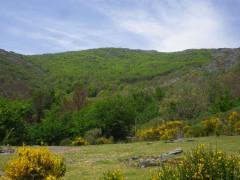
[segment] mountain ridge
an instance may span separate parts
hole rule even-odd
[[[204,67],[201,71],[213,72],[226,70],[239,63],[240,52],[240,48],[197,49],[188,49],[183,51],[171,52],[160,52],[153,50],[145,50],[122,48],[112,48],[100,48],[77,51],[71,51],[65,52],[35,55],[23,55],[10,51],[0,50],[0,61],[2,69],[0,73],[1,90],[0,95],[6,97],[14,98],[18,97],[25,98],[29,97],[32,92],[42,86],[50,86],[66,93],[71,93],[74,83],[80,82],[89,89],[94,96],[100,92],[103,94],[110,94],[114,91],[121,91],[125,88],[137,84],[143,84],[148,81],[153,81],[160,82],[165,80],[165,84],[172,81],[169,77],[173,76],[172,79],[176,79],[174,73],[184,74],[191,70]],[[10,84],[6,83],[10,80]],[[14,95],[16,91],[18,95]]]

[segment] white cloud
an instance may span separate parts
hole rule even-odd
[[[13,19],[21,25],[10,25],[7,29],[10,33],[24,39],[31,39],[31,46],[35,47],[37,53],[39,46],[36,44],[41,43],[44,52],[49,52],[48,48],[53,46],[54,51],[78,50],[83,49],[103,47],[122,47],[148,49],[152,49],[162,51],[175,51],[193,48],[207,48],[230,47],[237,47],[237,40],[233,39],[235,37],[227,34],[226,28],[226,24],[223,20],[221,12],[217,10],[210,0],[192,1],[194,0],[124,0],[120,1],[110,0],[91,0],[87,1],[79,0],[72,0],[77,7],[83,5],[92,12],[97,11],[97,14],[93,13],[91,17],[89,17],[84,20],[80,18],[68,19],[60,19],[50,14],[39,14],[24,10],[16,12],[7,10],[2,10],[0,14],[5,16],[12,20]],[[106,18],[103,20],[96,16],[99,14]],[[84,16],[84,13],[79,13],[78,16]],[[90,18],[91,22],[86,21]],[[55,10],[53,8],[53,15]]]
[[[7,28],[7,31],[13,35],[29,39],[35,40],[36,43],[40,43],[44,42],[47,44],[52,46],[55,51],[79,50],[99,47],[113,43],[117,44],[117,39],[112,37],[118,31],[107,27],[107,29],[98,29],[88,27],[87,22],[70,21],[66,21],[59,19],[49,17],[39,16],[34,16],[34,21],[32,17],[28,18],[22,16],[18,16],[15,12],[5,12],[1,12],[5,14],[4,15],[14,19],[19,23],[20,21],[21,26],[11,26]],[[33,54],[30,52],[24,52],[22,53]],[[38,23],[32,23],[36,21]]]
[[[186,0],[176,1],[153,1],[146,6],[145,1],[139,1],[138,6],[135,8],[122,9],[116,6],[114,7],[110,5],[100,6],[97,9],[113,20],[116,26],[130,32],[138,34],[149,41],[151,48],[163,51],[174,51],[192,48],[215,48],[227,46],[234,46],[231,39],[224,31],[225,25],[221,18],[221,14],[216,11],[210,1],[194,1]]]

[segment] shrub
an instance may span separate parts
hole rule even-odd
[[[78,112],[74,114],[73,119],[73,133],[77,135],[78,134],[84,134],[88,130],[95,128],[101,128],[103,135],[107,137],[113,136],[115,140],[122,140],[131,134],[135,116],[134,108],[127,98],[122,96],[115,96],[111,97],[105,98],[90,104]]]
[[[99,125],[100,123],[102,127],[103,135],[104,135],[108,137],[110,136],[114,137],[114,140],[122,140],[124,139],[131,134],[131,131],[134,124],[134,117],[135,111],[134,113],[134,108],[127,98],[122,96],[117,96],[115,97],[107,98],[100,102],[96,104],[95,110],[96,116],[96,120],[97,118]]]
[[[70,138],[66,138],[62,140],[61,141],[59,144],[61,146],[68,146],[72,145],[72,140]]]
[[[102,136],[102,130],[97,128],[93,129],[92,129],[86,132],[85,131],[84,138],[85,139],[91,144],[97,144],[96,140]]]
[[[89,144],[84,138],[80,137],[75,137],[73,141],[72,140],[72,145],[76,146],[87,145]]]
[[[40,123],[32,123],[27,125],[28,135],[26,139],[27,144],[29,144],[33,145],[38,144],[40,145],[42,141],[46,143],[48,145],[59,145],[62,140],[68,138],[66,137],[71,137],[70,132],[71,134],[71,117],[70,113],[65,113],[59,111],[61,110],[57,107],[52,107],[52,109],[50,110],[45,111],[45,117],[43,118],[42,119]]]
[[[101,137],[97,139],[96,140],[96,144],[112,144],[113,143],[113,139],[111,138]]]
[[[119,170],[111,170],[113,171],[108,171],[103,174],[103,178],[101,179],[106,180],[124,180],[125,178],[121,171]]]
[[[200,87],[200,84],[195,82],[194,83],[190,82],[185,82],[183,83],[182,83],[180,88],[177,89],[179,90],[174,91],[169,98],[166,98],[162,101],[161,106],[162,110],[160,111],[163,111],[162,114],[168,116],[164,118],[173,119],[186,119],[190,120],[195,118],[197,117],[203,112],[207,111],[208,103],[208,97],[206,93],[205,94],[204,85]]]
[[[159,131],[158,133],[157,129],[153,128],[149,128],[147,129],[142,129],[137,131],[136,136],[138,139],[143,140],[159,140],[160,136],[159,135]]]
[[[234,107],[234,97],[233,97],[228,89],[221,87],[221,90],[217,90],[220,92],[216,92],[216,88],[214,91],[214,99],[212,103],[212,111],[213,113],[220,112],[225,112],[229,110]]]
[[[234,134],[239,132],[238,128],[239,126],[240,120],[240,116],[238,112],[234,111],[232,111],[228,116],[226,119],[225,124],[226,122],[225,126],[225,130],[228,132],[225,132],[229,135],[234,135]]]
[[[173,180],[177,179],[181,180],[192,179],[227,179],[231,180],[240,178],[240,157],[236,155],[229,155],[221,151],[208,148],[204,145],[200,145],[188,153],[187,153],[185,157],[181,162],[174,164],[167,164],[160,168],[158,172],[152,176],[152,180],[159,180],[157,179],[166,180]]]
[[[183,137],[183,131],[185,124],[183,121],[176,120],[174,121],[170,121],[164,124],[159,128],[160,138],[164,140],[171,139],[180,138],[178,137]]]
[[[240,121],[239,121],[235,123],[234,128],[234,129],[237,134],[240,134]]]
[[[204,128],[206,135],[211,135],[216,134],[217,130],[220,129],[221,125],[221,122],[219,118],[215,117],[212,117],[208,119],[201,122],[204,127]]]
[[[186,124],[182,121],[176,120],[174,121],[169,121],[165,123],[163,123],[158,126],[154,128],[153,128],[138,130],[136,134],[137,138],[141,139],[142,140],[156,140],[160,139],[164,140],[178,138],[183,136]]]
[[[127,101],[131,101],[135,111],[135,117],[136,123],[140,124],[145,123],[159,115],[159,105],[158,100],[160,101],[163,97],[163,95],[160,89],[156,90],[156,92],[155,93],[148,90],[139,90],[137,89],[133,91],[135,92],[130,93],[129,100]]]
[[[189,133],[190,136],[194,137],[198,137],[205,136],[206,135],[205,128],[202,123],[198,123],[193,125],[192,125],[188,133]]]
[[[8,144],[17,145],[21,144],[24,140],[24,136],[26,135],[26,127],[25,129],[26,124],[25,120],[30,112],[30,106],[28,103],[21,101],[12,101],[0,98],[0,144]]]
[[[16,157],[8,162],[5,171],[5,175],[8,177],[12,179],[24,179],[28,180],[33,179],[56,179],[60,177],[64,176],[66,169],[63,159],[59,156],[52,153],[46,148],[36,148],[26,147],[22,147],[18,149],[17,153],[17,157]]]

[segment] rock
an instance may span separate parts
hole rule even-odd
[[[182,153],[184,151],[180,148],[177,148],[177,149],[170,151],[166,153],[163,153],[159,156],[141,156],[143,157],[137,156],[131,157],[127,159],[128,164],[132,166],[143,168],[156,166],[160,166],[167,161],[175,156],[176,156]]]
[[[136,156],[137,157],[132,157],[128,159],[132,160],[136,160],[140,158]]]
[[[0,154],[5,154],[3,155],[7,154],[11,154],[15,152],[16,151],[8,146],[5,147],[7,148],[4,148],[0,149]]]
[[[173,151],[168,152],[169,155],[176,155],[182,153],[184,151],[180,148],[178,148]]]
[[[170,140],[163,141],[166,143],[174,143],[176,141],[174,139],[170,139]]]
[[[153,144],[153,142],[147,142],[147,145],[149,145]]]
[[[187,139],[186,142],[193,142],[195,140],[193,139]]]
[[[217,49],[213,50],[212,55],[211,61],[205,68],[207,71],[211,73],[223,71],[224,72],[228,71],[229,69],[240,62],[240,48],[233,49],[227,48],[219,48],[221,49]]]

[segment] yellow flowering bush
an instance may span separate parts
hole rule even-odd
[[[5,176],[11,179],[25,179],[23,180],[33,179],[37,180],[38,179],[46,179],[51,180],[58,179],[63,176],[64,176],[66,169],[65,163],[61,157],[57,155],[52,153],[46,148],[41,147],[41,148],[26,147],[24,146],[25,147],[20,147],[17,152],[17,156],[8,162],[5,169]]]
[[[227,119],[228,123],[232,126],[238,121],[240,120],[240,116],[238,112],[234,111],[232,111],[229,115]]]
[[[76,146],[87,145],[89,144],[84,138],[80,137],[75,137],[73,141],[72,140],[72,145]]]
[[[203,125],[205,133],[208,137],[208,135],[216,134],[218,129],[221,129],[222,124],[220,119],[217,117],[209,117],[211,118],[202,121],[201,124]]]
[[[152,176],[152,180],[173,180],[177,179],[181,180],[196,179],[202,180],[219,179],[226,179],[231,180],[240,179],[240,157],[236,155],[229,155],[222,151],[212,149],[204,145],[200,145],[188,153],[186,155],[182,161],[177,163],[174,165],[169,165],[167,164],[160,168],[158,172]]]
[[[213,116],[206,119],[202,120],[197,123],[193,124],[188,124],[183,121],[178,120],[172,121],[167,121],[155,127],[150,128],[140,129],[136,132],[136,138],[140,140],[166,140],[179,138],[184,137],[196,137],[214,135],[240,135],[240,113],[235,111],[231,111],[228,115],[223,117],[218,116],[220,117]]]
[[[174,121],[169,121],[165,123],[163,123],[156,127],[147,129],[142,129],[137,131],[136,136],[138,139],[145,140],[151,140],[156,139],[154,140],[163,139],[161,140],[173,139],[179,137],[183,137],[186,124],[182,121],[176,120]]]
[[[103,178],[101,179],[106,180],[125,180],[125,178],[121,171],[118,169],[116,170],[108,171],[103,174]]]
[[[151,128],[147,129],[142,129],[137,131],[136,136],[138,139],[143,140],[154,140],[154,139],[158,140],[160,137],[159,132],[157,128]]]
[[[234,131],[238,134],[240,134],[240,121],[239,121],[235,123],[234,126]]]
[[[46,180],[56,180],[58,179],[54,176],[50,175],[46,177]]]
[[[233,112],[232,111],[226,119],[226,124],[225,128],[227,132],[228,136],[229,135],[239,134],[240,133],[239,129],[240,131],[239,127],[240,129],[239,123],[240,125],[240,114],[238,112],[234,111]]]

